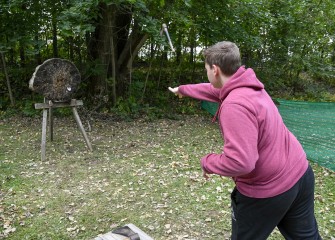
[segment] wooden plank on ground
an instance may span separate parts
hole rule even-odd
[[[102,235],[100,235],[93,240],[129,240],[129,238],[121,235],[114,234],[110,232],[107,233]]]
[[[109,232],[105,234],[101,234],[97,236],[94,240],[130,240],[128,239],[130,238],[115,234],[111,233],[113,232]],[[144,232],[140,229],[134,225],[132,224],[128,224],[124,226],[127,226],[134,232],[138,234],[141,240],[155,240],[149,236]]]

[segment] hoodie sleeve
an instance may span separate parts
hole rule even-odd
[[[198,84],[191,84],[183,85],[179,86],[179,92],[184,96],[191,97],[200,100],[208,101],[213,102],[220,102],[219,95],[220,97],[220,91],[219,89],[215,89],[210,83],[200,83]]]
[[[255,115],[245,107],[238,104],[230,103],[226,103],[221,106],[220,119],[221,130],[224,134],[224,145],[223,152],[219,154],[212,153],[205,156],[201,159],[201,167],[207,172],[217,174],[222,176],[235,177],[250,173],[254,168],[259,157],[257,145],[258,145],[258,124]]]

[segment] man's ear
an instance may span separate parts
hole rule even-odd
[[[213,64],[212,67],[213,65],[213,71],[214,75],[218,75],[220,70],[220,69],[217,65]]]

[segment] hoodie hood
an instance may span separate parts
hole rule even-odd
[[[264,85],[257,79],[255,72],[251,68],[245,69],[245,66],[241,66],[234,75],[231,76],[221,89],[220,92],[220,98],[221,102],[226,98],[231,91],[237,88],[243,88],[247,87],[248,88],[252,88],[256,90],[259,90],[264,89]]]

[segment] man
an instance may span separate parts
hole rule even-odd
[[[190,84],[168,89],[180,97],[186,96],[198,99],[219,103],[219,108],[214,118],[218,118],[220,127],[224,142],[223,152],[219,154],[213,153],[208,154],[201,159],[201,165],[206,179],[210,173],[230,177],[235,181],[236,186],[231,195],[232,215],[232,239],[244,240],[267,239],[276,226],[286,239],[321,239],[314,214],[314,173],[309,165],[304,151],[301,145],[284,124],[277,108],[252,69],[241,66],[241,61],[239,49],[234,43],[225,41],[210,47],[204,51],[205,66],[209,83]]]

